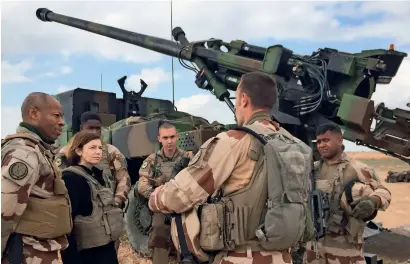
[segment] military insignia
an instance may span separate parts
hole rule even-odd
[[[146,161],[142,164],[141,168],[144,169],[148,166],[148,162]]]
[[[54,162],[55,165],[59,167],[61,166],[62,162],[61,158],[56,158]]]
[[[24,179],[27,175],[28,173],[28,169],[27,165],[21,162],[16,162],[11,165],[9,169],[9,174],[12,179],[16,180],[20,180]]]
[[[190,166],[196,163],[199,159],[201,155],[202,150],[200,149],[196,154],[190,161],[188,165],[189,166]]]

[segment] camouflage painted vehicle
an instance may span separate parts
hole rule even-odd
[[[174,41],[146,35],[55,13],[45,8],[39,8],[36,12],[37,18],[45,22],[55,22],[114,39],[170,56],[176,57],[184,67],[193,71],[196,75],[195,83],[200,89],[209,90],[218,100],[226,102],[229,110],[234,111],[234,107],[231,101],[230,91],[235,91],[243,74],[256,71],[265,73],[275,78],[278,85],[278,102],[271,110],[272,118],[276,120],[291,133],[316,149],[315,140],[315,130],[317,126],[326,123],[336,123],[344,129],[344,139],[354,142],[398,158],[410,164],[410,111],[398,108],[389,110],[383,103],[375,106],[371,98],[378,84],[389,84],[396,74],[407,54],[394,49],[394,44],[387,49],[364,50],[359,53],[349,53],[330,48],[319,49],[310,55],[299,55],[281,45],[274,45],[266,48],[248,44],[240,39],[229,42],[213,38],[208,40],[189,42],[182,28],[177,27],[172,30]],[[147,152],[140,148],[141,139],[136,140],[136,135],[143,135],[142,141],[151,142],[157,135],[150,135],[150,121],[141,124],[140,129],[135,129],[139,125],[126,126],[111,130],[111,142],[132,159],[136,155],[149,154],[153,149],[149,143]],[[188,66],[183,60],[189,60],[195,67]],[[168,108],[171,116],[175,116],[173,110]],[[315,160],[319,157],[316,150]],[[210,126],[209,131],[216,132]],[[137,168],[131,160],[131,166]],[[371,129],[374,121],[375,128]]]

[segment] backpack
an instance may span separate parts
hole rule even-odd
[[[289,248],[301,242],[308,242],[314,237],[315,231],[309,206],[309,177],[313,169],[312,167],[313,153],[311,148],[303,142],[292,135],[284,129],[280,127],[279,131],[267,134],[262,131],[259,127],[253,124],[244,126],[235,126],[231,129],[243,131],[250,134],[254,137],[263,145],[264,163],[267,175],[268,193],[267,201],[264,213],[262,214],[261,223],[255,233],[259,240],[261,247],[267,250],[274,250],[280,248]]]

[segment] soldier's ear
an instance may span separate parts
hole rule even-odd
[[[343,136],[339,135],[338,135],[337,139],[338,145],[342,147],[343,145]]]
[[[33,106],[29,108],[28,113],[29,117],[33,120],[37,120],[40,119],[41,114],[38,108],[37,108]]]

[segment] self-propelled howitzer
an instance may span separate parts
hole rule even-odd
[[[281,45],[275,45],[266,48],[252,45],[238,39],[229,43],[217,39],[189,42],[183,30],[179,27],[173,29],[172,33],[176,42],[125,30],[55,13],[45,8],[39,8],[35,14],[42,21],[52,21],[101,35],[177,58],[185,68],[193,70],[196,74],[195,82],[200,89],[210,90],[219,100],[225,101],[233,112],[235,108],[230,100],[230,92],[235,90],[243,74],[256,71],[265,73],[275,78],[278,90],[278,103],[271,109],[272,117],[278,121],[292,133],[314,147],[313,142],[315,128],[320,124],[334,122],[344,127],[344,139],[399,157],[409,163],[410,149],[410,111],[398,108],[391,110],[381,104],[376,107],[370,98],[375,91],[377,84],[388,84],[396,74],[406,53],[395,51],[393,45],[388,49],[365,50],[358,53],[348,53],[329,48],[320,49],[309,55],[298,55]],[[189,66],[183,60],[191,61],[196,67]],[[371,130],[373,120],[376,124],[375,129]],[[221,51],[224,46],[228,51]]]

